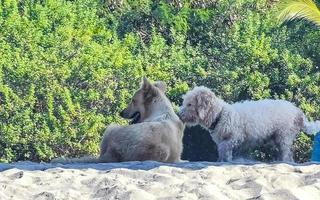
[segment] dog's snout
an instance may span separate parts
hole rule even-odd
[[[122,110],[119,115],[124,118],[125,118],[125,110]]]

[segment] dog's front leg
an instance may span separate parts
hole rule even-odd
[[[232,152],[233,148],[232,141],[228,140],[225,140],[221,142],[218,145],[218,156],[219,154],[218,162],[228,162],[232,161]]]

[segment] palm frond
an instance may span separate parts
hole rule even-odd
[[[280,3],[280,11],[278,15],[278,20],[283,23],[283,22],[298,19],[305,19],[317,25],[318,26],[320,26],[320,11],[316,4],[313,0],[285,0]]]

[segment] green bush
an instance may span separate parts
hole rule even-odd
[[[209,87],[228,102],[232,102],[247,99],[278,98],[286,99],[295,103],[312,119],[319,118],[320,108],[320,63],[319,44],[320,32],[311,25],[303,22],[281,26],[276,24],[272,12],[274,1],[261,0],[233,1],[197,1],[141,0],[137,1],[125,0],[87,0],[67,1],[61,0],[27,1],[5,0],[0,5],[0,161],[7,162],[21,160],[46,161],[59,155],[74,156],[98,153],[98,146],[105,127],[111,123],[126,123],[118,115],[119,111],[125,107],[134,90],[138,87],[142,74],[154,80],[164,80],[169,86],[168,95],[177,106],[181,103],[181,95],[195,85],[204,85]],[[298,153],[297,161],[306,161],[308,153]],[[302,137],[301,142],[309,146],[311,141]]]
[[[311,138],[304,134],[300,134],[296,140],[293,147],[294,151],[294,158],[296,162],[302,163],[310,160],[312,149],[312,142]]]

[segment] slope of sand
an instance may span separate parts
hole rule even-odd
[[[51,199],[78,199],[135,199],[139,200],[166,199],[220,199],[268,199],[273,200],[282,199],[289,200],[293,199],[320,200],[320,164],[291,165],[282,163],[274,164],[253,163],[249,164],[235,164],[200,162],[188,162],[177,164],[166,164],[148,161],[149,162],[132,162],[113,164],[74,164],[62,165],[40,164],[28,162],[22,162],[10,164],[0,164],[0,200],[13,199]]]

